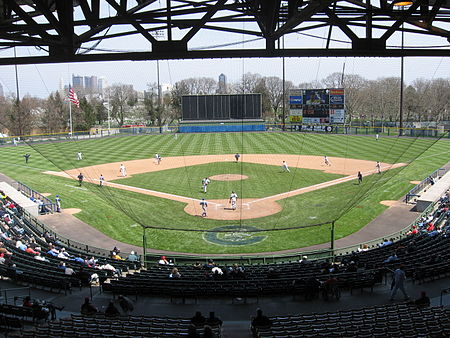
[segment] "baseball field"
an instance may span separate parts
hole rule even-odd
[[[75,216],[116,240],[142,246],[142,227],[147,227],[147,244],[149,248],[182,252],[211,253],[244,253],[274,251],[297,248],[327,242],[330,237],[330,222],[336,221],[336,238],[342,238],[360,229],[386,209],[380,202],[399,199],[413,186],[412,181],[419,181],[447,162],[450,149],[448,140],[383,137],[378,141],[369,136],[333,135],[273,132],[269,133],[230,133],[200,134],[119,136],[99,139],[34,144],[0,148],[2,172],[53,198],[56,194],[60,194],[64,210],[72,207],[80,210]],[[237,209],[232,210],[229,198],[233,190],[238,196]],[[201,198],[208,202],[207,216],[202,218]],[[201,181],[206,177],[211,178],[205,194]],[[126,166],[127,176],[123,177],[119,169],[121,163]],[[83,183],[80,187],[76,178],[80,172],[84,175]],[[98,186],[100,174],[105,177],[105,186]],[[159,165],[154,159],[156,152],[163,157]],[[282,168],[282,160],[288,164],[290,173]],[[23,156],[27,153],[32,154],[27,165]],[[357,172],[362,172],[362,183],[357,180]],[[329,158],[331,165],[324,164],[324,155]],[[83,154],[83,160],[77,160],[77,151]],[[381,173],[375,168],[378,160],[381,165]],[[237,163],[234,157],[236,153],[242,154]]]

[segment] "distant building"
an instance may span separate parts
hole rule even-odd
[[[226,94],[227,92],[227,82],[226,77],[223,73],[219,75],[219,79],[217,93],[220,94]]]
[[[102,76],[103,77],[99,77],[97,82],[98,92],[102,94],[104,94],[105,89],[108,88],[108,83],[106,77]]]
[[[80,90],[84,89],[84,85],[83,78],[84,77],[77,75],[78,76],[72,75],[72,85],[75,91],[76,90]]]
[[[0,82],[0,96],[1,98],[5,96],[4,95],[3,87]]]
[[[85,76],[84,79],[84,88],[86,92],[95,93],[98,91],[98,80],[96,76]]]

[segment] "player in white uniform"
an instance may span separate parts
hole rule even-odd
[[[123,164],[121,164],[119,170],[119,171],[123,177],[127,176],[126,169],[125,165]]]
[[[237,204],[237,200],[238,196],[233,190],[230,196],[229,203],[230,201],[232,210],[236,210]]]
[[[286,161],[283,161],[282,165],[282,169],[287,172],[290,172],[290,170]]]
[[[99,178],[99,186],[102,187],[103,187],[105,179],[103,175],[101,174]]]
[[[331,166],[331,162],[329,160],[327,156],[324,156],[324,161],[325,165],[330,166]]]
[[[157,164],[159,165],[161,161],[162,158],[161,157],[158,153],[156,154],[155,155],[155,160],[156,164]]]
[[[200,205],[202,209],[202,217],[206,217],[207,215],[207,210],[208,204],[205,200],[204,198],[200,201]]]
[[[82,160],[83,159],[82,154],[81,152],[77,152],[77,160]]]
[[[377,161],[376,164],[376,168],[378,173],[381,173],[381,165],[379,161]]]
[[[379,134],[377,133],[375,137],[377,142],[379,139]]]
[[[203,192],[206,193],[207,191],[208,183],[209,185],[210,181],[208,177],[206,177],[202,180],[202,184]]]

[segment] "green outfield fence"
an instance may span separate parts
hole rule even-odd
[[[299,132],[332,134],[351,135],[370,135],[374,136],[378,134],[380,137],[389,136],[399,136],[400,130],[403,137],[418,137],[435,138],[446,137],[450,138],[450,129],[440,128],[416,128],[410,127],[400,128],[393,126],[371,126],[349,125],[330,125],[296,124],[264,123],[265,131],[271,132],[275,131],[278,132],[282,131],[295,133]],[[72,134],[65,132],[46,134],[47,133],[18,136],[10,136],[0,138],[0,145],[7,145],[12,146],[27,143],[52,142],[59,141],[95,139],[97,138],[136,135],[169,134],[177,133],[179,130],[179,125],[168,125],[159,127],[144,127],[108,128],[92,128],[88,131],[77,131]],[[209,126],[214,123],[204,123]],[[235,124],[238,122],[230,122],[230,124]]]

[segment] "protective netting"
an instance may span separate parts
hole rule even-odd
[[[371,208],[362,202],[369,200],[378,205],[380,200],[397,200],[408,191],[410,177],[403,172],[410,170],[414,160],[432,147],[440,139],[388,136],[383,135],[377,140],[374,135],[364,135],[266,132],[260,133],[160,134],[143,135],[139,134],[128,135],[121,133],[108,137],[73,137],[64,141],[28,142],[29,146],[47,161],[46,174],[55,176],[55,186],[49,188],[57,193],[59,184],[69,188],[73,198],[83,199],[87,205],[93,203],[88,196],[94,196],[99,206],[93,212],[101,214],[113,209],[142,227],[185,231],[236,232],[243,228],[247,232],[272,231],[313,227],[337,221],[357,209]],[[208,204],[205,218],[201,202],[203,197]],[[233,210],[232,191],[237,195],[236,210]],[[202,182],[206,177],[210,180],[205,193]],[[101,175],[105,180],[103,186],[99,185]],[[358,180],[358,172],[362,173],[362,181]],[[79,182],[80,172],[83,176],[81,186]],[[159,164],[157,154],[161,157]]]

